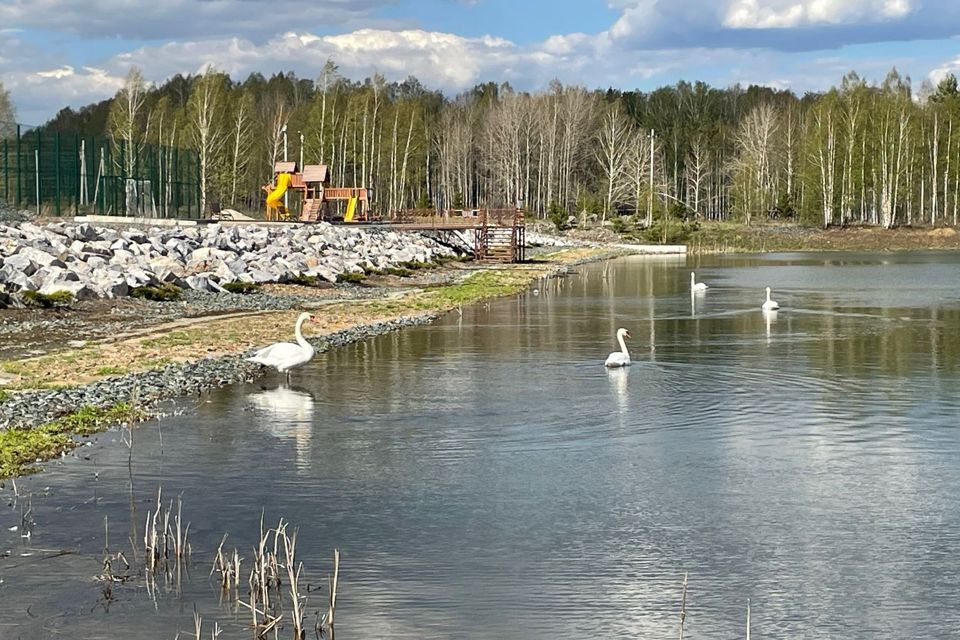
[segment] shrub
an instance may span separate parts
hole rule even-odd
[[[429,263],[418,261],[408,261],[399,263],[399,267],[403,269],[416,270],[433,268],[437,265]]]
[[[409,277],[413,275],[413,271],[405,268],[391,267],[387,267],[381,272],[387,275],[391,275],[401,277]]]
[[[178,300],[183,290],[175,284],[165,283],[157,286],[145,286],[132,288],[129,294],[133,297],[154,301],[162,302]]]
[[[568,215],[564,207],[562,207],[558,202],[551,202],[547,210],[548,216],[555,226],[558,231],[563,231],[569,228],[568,219]]]
[[[287,282],[287,284],[302,286],[316,286],[318,282],[318,277],[300,274],[290,278]]]
[[[651,227],[642,230],[641,237],[645,242],[657,244],[657,243],[672,244],[684,243],[688,241],[693,232],[698,231],[699,225],[695,222],[685,222],[681,221],[668,223],[665,230],[663,220],[655,220]]]
[[[637,229],[637,224],[635,218],[629,215],[614,215],[611,219],[611,226],[614,232],[621,234],[629,233]]]
[[[229,292],[236,294],[251,294],[258,293],[261,288],[260,284],[237,281],[235,282],[226,283],[221,286]]]
[[[26,305],[35,307],[48,308],[68,306],[74,301],[74,297],[72,293],[65,291],[56,291],[50,294],[45,294],[35,291],[27,291],[23,292],[23,298]]]
[[[336,280],[341,283],[354,284],[362,284],[367,278],[366,274],[360,273],[345,272],[338,275]]]

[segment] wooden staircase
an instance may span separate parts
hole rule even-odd
[[[511,220],[497,220],[491,224],[486,217],[475,230],[475,259],[480,262],[501,263],[521,262],[524,258],[525,228],[522,215],[518,214]]]
[[[304,199],[300,219],[302,221],[318,221],[322,205],[322,199]]]

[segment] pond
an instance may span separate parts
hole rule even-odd
[[[322,355],[286,385],[278,375],[179,402],[168,419],[135,429],[132,455],[115,431],[29,478],[0,492],[0,581],[0,637],[169,638],[192,633],[194,608],[226,638],[250,638],[248,611],[220,598],[219,584],[207,575],[224,532],[228,548],[238,547],[247,573],[262,518],[271,527],[282,517],[299,529],[298,553],[305,565],[309,615],[325,606],[334,547],[342,552],[336,622],[340,638],[644,638],[677,636],[683,579],[688,575],[685,638],[743,637],[749,598],[754,637],[934,638],[960,632],[960,575],[953,568],[960,549],[960,255],[932,252],[903,254],[786,254],[693,258],[630,258],[588,265],[525,294],[456,312],[433,325],[386,335]],[[182,494],[184,519],[189,521],[194,560],[179,585],[162,584],[154,598],[139,579],[115,586],[109,602],[94,577],[102,572],[105,515],[110,525],[110,548],[132,558],[160,486],[166,499]],[[619,327],[630,329],[633,367],[608,371],[602,366]],[[766,285],[783,307],[774,316],[760,311]],[[690,269],[711,289],[691,297]],[[19,527],[25,504],[33,524],[29,540]]]

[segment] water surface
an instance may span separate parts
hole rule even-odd
[[[221,638],[249,638],[245,615],[218,601],[218,589],[206,576],[223,532],[244,552],[256,539],[262,510],[268,524],[283,516],[300,528],[300,550],[312,584],[325,584],[333,547],[343,551],[337,627],[341,638],[675,638],[683,576],[689,574],[686,638],[743,637],[746,600],[751,599],[755,638],[943,638],[960,633],[960,580],[954,566],[960,549],[960,290],[960,256],[942,253],[876,254],[843,253],[694,258],[631,258],[581,267],[575,275],[537,284],[537,291],[471,308],[432,325],[376,338],[320,356],[285,388],[277,376],[178,403],[176,416],[137,430],[132,460],[114,432],[17,486],[32,497],[34,528],[30,541],[19,538],[20,507],[0,509],[0,598],[0,637],[171,638],[190,627],[194,607],[226,628]],[[185,516],[193,522],[194,567],[179,591],[164,588],[156,604],[136,582],[118,588],[106,604],[93,577],[101,571],[104,515],[111,521],[112,548],[129,548],[130,528],[140,528],[159,485],[168,496],[183,493]],[[631,330],[632,368],[607,372],[602,365],[619,326]],[[759,311],[768,284],[783,308],[773,316]],[[691,298],[689,269],[711,290]],[[310,595],[309,611],[326,606],[323,591]]]

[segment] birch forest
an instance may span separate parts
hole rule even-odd
[[[529,216],[578,216],[601,220],[632,214],[641,225],[666,211],[688,218],[749,222],[785,218],[815,225],[957,225],[960,196],[960,94],[955,76],[917,87],[893,69],[880,84],[867,82],[851,71],[830,91],[802,95],[760,86],[715,88],[702,83],[683,82],[651,91],[592,90],[556,82],[538,92],[520,92],[505,84],[485,83],[454,97],[425,87],[415,78],[393,83],[378,75],[360,82],[343,77],[330,61],[316,79],[301,79],[292,74],[251,75],[240,83],[212,68],[197,77],[176,76],[159,86],[150,86],[136,69],[114,99],[76,111],[65,109],[44,128],[113,137],[135,150],[138,144],[159,143],[197,150],[205,205],[215,199],[225,205],[253,212],[262,207],[260,186],[270,181],[275,160],[329,165],[334,186],[365,186],[374,188],[374,210],[385,217],[400,209],[524,208]]]

